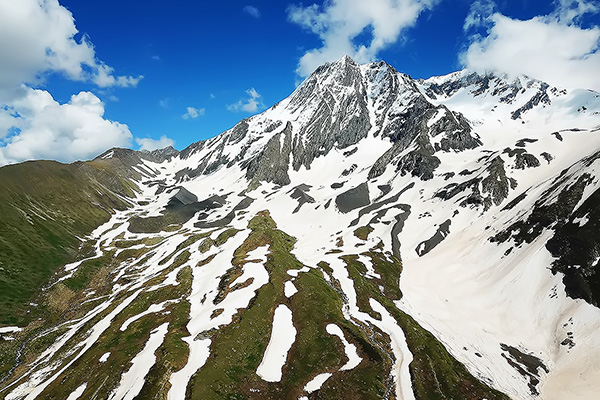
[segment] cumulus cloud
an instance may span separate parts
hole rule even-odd
[[[259,18],[261,17],[261,13],[258,8],[248,5],[243,8],[243,10],[244,12],[255,18]]]
[[[0,165],[34,159],[53,159],[66,162],[93,157],[112,146],[131,146],[132,135],[127,126],[104,118],[104,104],[97,96],[89,92],[82,92],[72,96],[67,104],[59,104],[48,91],[34,89],[49,74],[59,74],[69,80],[91,82],[101,88],[136,86],[143,77],[121,76],[115,75],[114,69],[97,58],[94,47],[87,36],[79,34],[72,14],[55,0],[0,0]],[[116,96],[105,94],[110,101],[119,101]]]
[[[228,105],[227,108],[229,111],[236,112],[243,112],[254,113],[258,111],[259,109],[263,109],[265,106],[262,100],[262,96],[253,88],[249,88],[246,92],[249,98],[238,101],[237,103]]]
[[[550,83],[557,86],[572,88],[586,88],[600,90],[600,27],[583,28],[579,23],[583,14],[600,12],[596,4],[580,0],[562,0],[556,3],[556,10],[551,14],[526,20],[513,19],[496,12],[480,20],[480,24],[489,24],[486,36],[476,35],[471,38],[472,42],[461,56],[462,63],[468,68],[478,70],[497,71],[514,75],[524,74]],[[465,22],[465,26],[472,27],[473,24]]]
[[[164,135],[158,140],[147,138],[135,138],[136,143],[140,146],[138,150],[154,151],[152,150],[161,149],[170,146],[174,146],[174,141]]]
[[[22,95],[11,104],[0,107],[0,165],[35,159],[52,159],[64,162],[92,158],[108,148],[116,146],[126,147],[131,145],[132,135],[127,125],[103,119],[104,105],[98,97],[89,92],[82,92],[72,96],[68,103],[60,104],[46,91],[21,86]]]
[[[186,113],[182,115],[183,120],[184,119],[195,119],[205,114],[205,109],[203,108],[198,109],[198,108],[191,107],[187,107],[187,109]]]
[[[291,21],[307,29],[321,38],[322,48],[308,50],[301,58],[298,65],[297,72],[300,76],[307,76],[317,67],[325,62],[337,60],[346,54],[361,63],[371,61],[376,58],[378,53],[388,46],[398,41],[404,30],[414,25],[421,12],[434,6],[439,0],[373,0],[369,1],[359,0],[330,0],[321,5],[314,4],[310,6],[294,5],[288,8],[288,16]],[[357,43],[357,37],[364,34],[371,38],[365,43]]]
[[[72,14],[55,0],[24,0],[14,1],[2,0],[0,4],[0,73],[0,88],[12,88],[23,83],[37,83],[47,72],[61,73],[71,80],[90,81],[101,87],[115,86],[120,87],[135,86],[143,77],[115,76],[112,68],[96,58],[94,47],[85,35],[77,41],[75,37],[78,33]]]

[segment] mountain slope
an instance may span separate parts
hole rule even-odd
[[[0,181],[3,188],[0,198],[0,210],[2,217],[0,224],[0,252],[5,273],[0,282],[0,321],[5,324],[23,323],[24,309],[16,304],[29,300],[34,291],[48,280],[53,272],[75,256],[82,242],[76,238],[89,233],[118,209],[124,209],[130,204],[125,196],[132,196],[131,184],[125,178],[107,171],[103,163],[77,163],[70,165],[40,161],[11,166],[0,169]]]
[[[596,202],[600,115],[599,94],[588,91],[563,91],[524,76],[515,79],[465,72],[416,81],[383,63],[360,65],[347,57],[318,68],[290,97],[214,138],[194,144],[179,153],[171,149],[151,154],[112,149],[90,164],[111,163],[110,173],[123,179],[136,190],[127,193],[129,205],[89,235],[93,250],[65,268],[43,294],[50,310],[43,320],[7,334],[11,340],[1,342],[7,373],[1,378],[0,395],[9,398],[155,398],[267,398],[528,399],[595,398],[600,380],[600,354],[597,266]]]

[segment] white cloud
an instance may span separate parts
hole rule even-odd
[[[52,159],[64,162],[93,158],[108,148],[118,146],[131,146],[132,134],[126,125],[104,119],[104,105],[98,97],[89,92],[82,92],[72,96],[68,103],[59,105],[47,91],[33,89],[21,86],[22,95],[10,105],[0,108],[0,165],[35,159]]]
[[[195,119],[201,116],[205,115],[205,109],[203,108],[198,109],[198,108],[191,107],[187,107],[187,111],[186,112],[182,117],[184,119]]]
[[[170,102],[171,102],[170,98],[166,97],[168,98],[166,98],[159,100],[159,105],[161,108],[168,109],[170,106]]]
[[[579,21],[583,15],[590,13],[594,14],[599,12],[600,8],[597,4],[583,0],[559,0],[557,4],[557,8],[551,16],[563,23],[569,24]]]
[[[152,151],[157,149],[161,149],[166,147],[174,145],[174,141],[164,135],[158,140],[147,138],[135,138],[136,143],[140,146],[138,150],[143,150]]]
[[[97,66],[97,70],[96,74],[93,78],[94,83],[100,87],[135,87],[144,76],[135,77],[127,76],[120,76],[116,77],[113,75],[114,69],[102,63]]]
[[[261,17],[261,13],[257,8],[253,6],[248,5],[243,8],[243,10],[244,12],[255,18],[259,18]]]
[[[462,63],[468,68],[479,70],[497,71],[514,75],[525,74],[557,86],[572,88],[586,88],[600,90],[600,27],[583,28],[577,24],[583,14],[599,12],[597,5],[582,1],[561,0],[552,14],[544,16],[538,16],[528,20],[513,19],[498,13],[491,14],[485,21],[491,25],[486,36],[474,36],[469,47],[461,56]]]
[[[55,0],[0,0],[0,73],[0,88],[16,88],[22,83],[36,83],[48,72],[61,73],[71,80],[90,81],[101,87],[113,86],[122,87],[135,86],[142,77],[114,76],[113,69],[96,58],[95,49],[85,35],[79,41],[74,38],[78,33],[72,14]]]
[[[241,100],[234,104],[228,105],[227,108],[229,111],[236,112],[242,112],[254,113],[258,111],[259,109],[263,109],[265,106],[262,100],[262,96],[253,88],[251,88],[246,91],[248,98],[244,100]]]
[[[494,13],[496,9],[496,5],[493,1],[489,0],[475,0],[470,7],[470,11],[464,22],[463,28],[466,32],[472,28],[481,27],[479,26],[491,25],[490,16]]]
[[[47,74],[59,74],[69,80],[91,82],[102,88],[136,86],[143,77],[115,76],[114,69],[97,58],[94,47],[86,36],[79,35],[72,14],[55,0],[0,0],[0,165],[34,159],[52,159],[65,162],[91,158],[113,146],[131,146],[132,135],[127,126],[104,118],[104,104],[97,96],[89,92],[82,92],[72,96],[68,103],[60,105],[49,92],[32,88],[42,83]],[[117,97],[107,94],[108,101],[118,101]]]
[[[299,6],[291,6],[288,10],[289,19],[294,22],[318,35],[321,39],[323,44],[321,48],[309,50],[300,59],[297,72],[300,76],[307,76],[317,67],[326,62],[336,60],[347,54],[360,63],[367,62],[373,60],[381,50],[398,41],[403,31],[414,25],[421,12],[434,6],[439,0],[333,0],[325,2],[322,6],[315,4],[307,7]],[[371,36],[370,42],[365,44],[356,43],[355,39],[360,35],[365,33]]]

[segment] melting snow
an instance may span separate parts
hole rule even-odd
[[[285,284],[284,289],[284,293],[287,298],[289,298],[299,291],[298,290],[292,281],[287,281]]]
[[[166,305],[170,303],[167,301],[159,304],[153,304],[149,306],[147,310],[128,319],[124,322],[120,328],[120,331],[125,331],[131,323],[132,323],[143,317],[148,314],[157,313],[163,310]]]
[[[345,352],[349,360],[345,365],[340,368],[340,371],[349,370],[354,368],[359,365],[362,359],[357,353],[355,345],[348,342],[343,332],[340,327],[334,324],[329,324],[326,328],[327,332],[332,335],[338,336],[342,342],[344,346]]]
[[[22,331],[22,328],[18,327],[7,326],[9,327],[0,327],[0,334],[9,333],[19,332]]]
[[[164,323],[152,332],[143,350],[135,356],[129,369],[121,378],[118,389],[110,396],[110,400],[133,400],[139,393],[142,388],[145,381],[145,377],[154,364],[156,359],[155,352],[163,342],[164,338],[168,331],[169,323]]]
[[[87,383],[85,383],[80,386],[73,392],[71,393],[67,399],[68,400],[75,400],[79,399],[85,390],[87,386]]]
[[[280,304],[276,309],[274,313],[271,336],[270,340],[261,363],[258,367],[256,373],[264,380],[270,382],[280,382],[282,375],[282,369],[286,362],[288,353],[295,340],[296,330],[293,324],[291,311],[286,305]]]
[[[311,393],[315,391],[320,389],[327,379],[328,379],[333,375],[330,373],[323,373],[316,376],[310,381],[305,385],[304,389],[307,393]]]

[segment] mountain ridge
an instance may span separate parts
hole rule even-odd
[[[523,78],[509,82],[501,77],[463,73],[416,81],[383,62],[359,65],[347,57],[319,68],[287,98],[216,137],[190,145],[180,152],[169,148],[152,152],[110,149],[92,162],[108,166],[109,174],[132,184],[127,206],[88,236],[93,251],[65,267],[45,294],[51,310],[39,326],[28,326],[4,344],[7,361],[22,342],[30,354],[3,378],[0,394],[12,399],[67,395],[79,388],[85,397],[102,391],[108,397],[158,396],[166,398],[403,398],[592,398],[598,389],[600,343],[594,333],[600,326],[597,244],[594,230],[597,225],[599,96],[592,91],[555,89],[539,81]],[[272,330],[283,329],[292,342],[285,345]],[[48,345],[28,345],[34,338],[46,338]],[[139,387],[131,378],[133,373],[146,377]],[[140,363],[144,354],[154,354],[154,362]],[[105,380],[84,373],[89,370],[100,371]],[[286,350],[277,359],[276,348]]]

